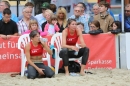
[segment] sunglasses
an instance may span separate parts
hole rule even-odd
[[[125,12],[130,12],[130,10],[125,10]]]

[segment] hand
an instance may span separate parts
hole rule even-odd
[[[7,39],[7,36],[5,35],[1,35],[1,38],[6,39]]]
[[[77,51],[80,49],[75,46],[71,46],[71,49]]]
[[[78,45],[82,48],[86,47],[86,44],[82,43],[84,44],[80,44]]]
[[[38,72],[40,75],[44,75],[43,69],[44,71],[46,69],[44,69],[39,68],[38,71]]]
[[[11,36],[12,35],[8,35],[7,34],[6,39],[9,39]]]

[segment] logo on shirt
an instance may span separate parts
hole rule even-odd
[[[67,41],[72,41],[77,38],[67,38]]]
[[[31,50],[32,53],[37,53],[40,48],[36,49]]]

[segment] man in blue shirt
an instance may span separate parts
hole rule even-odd
[[[125,6],[125,10],[124,23],[124,28],[125,32],[130,32],[130,4],[129,4]]]
[[[84,24],[84,29],[85,33],[88,33],[89,31],[88,23],[85,18],[81,16],[81,8],[77,6],[74,8],[74,15],[71,16],[70,19],[76,19],[76,22],[80,22]]]
[[[2,19],[3,15],[3,11],[5,8],[9,8],[10,10],[10,5],[8,1],[1,1],[0,4],[0,19]],[[11,19],[17,23],[18,21],[18,19],[16,15],[12,14],[11,15]]]

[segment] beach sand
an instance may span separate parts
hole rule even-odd
[[[31,79],[27,79],[26,76],[22,77],[19,75],[15,76],[17,77],[12,77],[11,78],[10,73],[8,73],[0,74],[0,86],[130,86],[130,70],[122,69],[115,69],[111,70],[105,69],[95,69],[91,70],[87,70],[88,73],[88,71],[93,73],[94,74],[89,74],[89,73],[84,76],[66,76],[63,74],[58,74],[54,76],[56,77],[52,78],[41,78]]]

